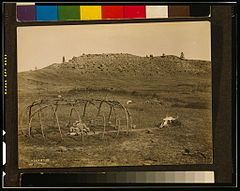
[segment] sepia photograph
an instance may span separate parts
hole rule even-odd
[[[59,168],[82,167],[135,166],[164,165],[213,164],[212,101],[211,23],[207,21],[159,22],[71,25],[17,27],[17,62],[18,104],[18,168]]]

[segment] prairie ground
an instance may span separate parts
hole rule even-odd
[[[124,117],[124,113],[120,110],[116,111],[121,121],[122,129],[117,137],[115,131],[111,127],[107,127],[105,136],[102,138],[102,129],[100,125],[96,126],[94,130],[101,133],[94,133],[84,136],[84,141],[81,140],[81,136],[68,136],[68,129],[65,125],[69,118],[68,118],[70,107],[59,108],[59,121],[63,134],[63,139],[61,139],[56,122],[52,119],[50,110],[45,110],[42,117],[43,121],[44,131],[46,138],[43,139],[38,119],[37,117],[33,119],[32,126],[32,137],[28,137],[27,120],[26,115],[22,113],[24,108],[37,98],[55,98],[59,93],[54,91],[50,92],[19,93],[19,120],[23,120],[21,124],[19,121],[19,168],[47,168],[99,166],[127,166],[160,165],[195,164],[211,164],[213,159],[212,154],[211,97],[210,82],[201,83],[201,81],[194,82],[185,80],[184,83],[180,81],[175,81],[172,83],[162,81],[160,85],[153,87],[144,88],[140,90],[133,90],[118,92],[101,89],[95,91],[92,89],[87,91],[76,88],[64,91],[60,94],[65,98],[69,99],[80,98],[89,98],[102,99],[107,97],[110,100],[116,100],[125,105],[131,114],[136,128],[128,134],[126,133]],[[166,115],[176,117],[177,115],[182,125],[159,128],[157,126]],[[86,123],[96,115],[96,109],[89,107],[87,112]],[[77,115],[73,114],[71,122],[77,121]],[[132,104],[126,104],[127,100],[132,100]],[[108,113],[107,106],[102,112]],[[97,121],[101,124],[100,120]]]

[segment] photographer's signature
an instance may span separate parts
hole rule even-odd
[[[49,161],[50,163],[50,159],[46,159],[45,158],[41,159],[31,159],[31,163],[29,163],[30,166],[39,165],[44,165],[48,163]]]

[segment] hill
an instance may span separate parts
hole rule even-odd
[[[44,68],[37,70],[18,73],[18,87],[20,92],[25,91],[39,91],[44,90],[53,91],[70,89],[74,88],[88,88],[95,89],[93,88],[137,89],[146,87],[151,89],[157,87],[161,81],[170,82],[173,78],[182,80],[189,79],[198,78],[206,79],[206,77],[210,79],[211,71],[211,63],[208,61],[196,60],[180,59],[179,57],[171,55],[153,57],[151,56],[142,57],[134,55],[122,53],[117,54],[84,54],[78,57],[74,57],[68,61],[63,63],[55,63]],[[152,82],[158,82],[156,84]]]

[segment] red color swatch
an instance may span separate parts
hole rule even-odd
[[[132,19],[139,18],[146,18],[146,10],[145,6],[124,6],[124,18]]]
[[[124,17],[124,10],[123,6],[102,6],[102,19],[123,19]]]

